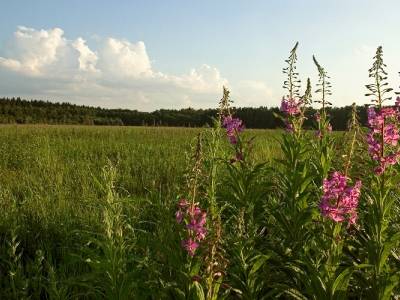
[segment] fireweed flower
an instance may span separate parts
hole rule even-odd
[[[396,147],[400,138],[400,134],[397,126],[400,116],[399,112],[400,98],[399,96],[396,100],[396,107],[384,107],[377,111],[374,107],[369,107],[367,112],[368,114],[368,123],[370,130],[367,135],[368,150],[370,155],[373,160],[377,161],[378,165],[374,170],[377,175],[381,175],[389,165],[393,165],[397,163],[397,161],[400,156],[400,152],[396,148]]]
[[[187,238],[181,242],[182,247],[187,251],[190,256],[194,256],[196,249],[200,246],[199,242],[205,239],[207,233],[207,229],[205,228],[207,217],[207,213],[201,210],[198,203],[189,204],[186,199],[181,199],[178,203],[178,209],[175,215],[178,224],[184,223],[185,227]]]
[[[285,118],[284,122],[286,126],[286,131],[292,133],[294,132],[293,119],[297,117],[301,114],[301,108],[302,102],[293,98],[287,98],[283,97],[281,101],[280,111],[284,114]]]
[[[228,138],[230,143],[232,144],[235,149],[235,156],[230,160],[231,164],[239,161],[243,161],[243,150],[242,145],[239,141],[239,134],[243,131],[245,126],[244,127],[243,121],[238,118],[234,118],[230,115],[226,115],[228,116],[224,116],[222,125],[226,130],[226,134]]]
[[[348,177],[339,172],[334,172],[329,179],[324,179],[323,184],[323,195],[319,206],[322,215],[336,222],[343,222],[347,221],[349,225],[356,223],[357,217],[357,209],[360,195],[361,181],[356,181],[355,186],[348,186]]]
[[[244,125],[242,121],[238,118],[232,118],[232,116],[225,116],[223,120],[223,126],[226,130],[226,133],[229,139],[231,144],[237,144],[238,139],[237,138],[238,134],[244,130]]]
[[[199,245],[195,240],[190,237],[186,240],[183,240],[182,243],[182,247],[188,252],[190,256],[194,256],[196,250],[199,246]]]
[[[284,113],[285,115],[290,116],[295,116],[299,114],[300,114],[301,110],[300,109],[302,102],[292,98],[283,98],[281,102],[280,111]]]

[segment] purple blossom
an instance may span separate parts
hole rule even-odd
[[[294,116],[300,114],[300,107],[302,102],[292,98],[283,98],[281,102],[280,111],[289,116]]]
[[[189,239],[185,240],[182,241],[182,247],[188,252],[190,256],[194,256],[195,252],[195,251],[199,246],[199,245],[195,240],[190,237]]]
[[[287,98],[283,97],[281,101],[280,111],[285,115],[285,120],[286,130],[291,133],[294,132],[294,127],[292,122],[294,117],[295,117],[301,113],[301,104],[302,104],[301,100],[297,100],[293,98]]]
[[[397,127],[397,123],[400,116],[397,108],[400,102],[399,96],[396,100],[396,108],[390,107],[384,107],[377,111],[374,107],[368,107],[368,123],[370,130],[367,136],[368,150],[373,160],[377,161],[379,165],[374,170],[377,175],[381,175],[385,170],[387,166],[396,164],[399,157],[399,154],[394,147],[396,147],[400,138],[399,131]]]
[[[182,241],[182,247],[188,252],[190,256],[194,256],[196,250],[199,246],[199,242],[205,239],[207,233],[207,229],[205,228],[207,217],[207,213],[201,210],[197,203],[189,204],[185,199],[181,199],[178,204],[178,209],[175,215],[178,225],[184,221],[186,232],[188,238]]]
[[[323,184],[323,195],[320,204],[320,210],[322,215],[336,222],[343,222],[347,221],[349,225],[356,223],[357,217],[357,210],[359,198],[360,197],[361,181],[357,181],[353,187],[348,185],[348,177],[339,172],[334,172],[329,179],[324,179]]]
[[[232,116],[225,116],[223,120],[223,127],[226,128],[226,133],[228,137],[231,144],[237,144],[238,138],[238,134],[244,130],[244,125],[242,121],[238,118],[232,118]]]

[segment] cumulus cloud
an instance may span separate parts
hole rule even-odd
[[[150,61],[146,49],[145,44],[141,41],[134,43],[124,40],[118,40],[114,38],[108,38],[104,43],[101,49],[100,54],[99,67],[106,75],[119,78],[124,78],[129,77],[136,78],[151,77],[153,73]]]
[[[237,101],[236,101],[239,106],[266,106],[271,103],[278,104],[279,98],[274,96],[273,90],[264,83],[265,82],[254,80],[243,80],[235,85],[237,92]]]
[[[83,71],[96,72],[97,72],[96,65],[98,58],[97,54],[92,51],[86,44],[85,40],[81,38],[79,38],[72,43],[72,47],[76,49],[78,51],[79,55],[78,59],[79,63],[79,69]]]
[[[6,58],[0,57],[0,66],[11,69],[13,71],[24,73],[32,76],[41,75],[44,67],[54,63],[57,59],[57,50],[65,46],[66,42],[63,36],[63,30],[56,28],[48,30],[43,30],[37,31],[31,28],[20,26],[14,34],[14,38],[11,42],[8,49],[5,50],[13,56],[12,58]]]
[[[94,48],[89,47],[87,41],[81,37],[71,40],[65,37],[63,29],[58,28],[38,30],[20,26],[6,45],[0,45],[0,84],[1,96],[20,96],[28,98],[38,98],[47,100],[66,101],[82,104],[109,107],[119,107],[143,110],[153,110],[159,108],[178,108],[191,106],[196,108],[216,106],[223,85],[228,85],[228,80],[223,77],[217,68],[204,64],[181,75],[168,74],[155,70],[148,55],[145,44],[141,41],[135,42],[111,37],[94,39]],[[249,92],[250,98],[240,97],[241,101],[240,105],[255,105],[269,97],[271,92],[263,83],[252,81],[242,81],[238,86],[239,95]]]

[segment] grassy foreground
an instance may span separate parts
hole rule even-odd
[[[80,276],[93,271],[77,259],[76,255],[83,255],[82,250],[91,239],[81,233],[86,231],[90,237],[101,232],[104,224],[104,208],[107,198],[107,186],[110,182],[103,175],[104,169],[111,165],[115,171],[113,182],[113,192],[126,202],[124,214],[131,226],[141,224],[152,233],[152,228],[139,222],[157,221],[156,215],[167,211],[172,221],[176,197],[184,190],[184,174],[188,167],[187,154],[190,150],[190,145],[199,133],[208,130],[196,128],[106,127],[72,126],[1,126],[0,131],[0,245],[2,261],[1,266],[0,295],[4,300],[15,297],[21,299],[30,295],[34,298],[47,297],[95,297],[93,282]],[[279,135],[278,131],[259,130],[247,130],[246,137],[255,137],[254,158],[259,162],[270,160],[280,154],[276,139]],[[90,281],[91,287],[81,286]],[[150,217],[146,213],[155,215]]]

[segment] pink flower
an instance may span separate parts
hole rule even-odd
[[[320,204],[320,210],[322,215],[336,222],[342,222],[347,221],[349,225],[355,223],[357,219],[357,210],[359,198],[360,197],[361,181],[357,181],[353,187],[347,185],[348,178],[339,172],[334,172],[329,179],[324,179],[323,184],[323,195]]]
[[[187,239],[189,240],[183,240],[182,243],[182,247],[188,252],[190,256],[194,256],[195,249],[196,250],[199,246],[199,245],[196,241],[191,238]]]
[[[300,112],[301,101],[297,101],[296,99],[290,98],[283,98],[281,102],[280,110],[285,114],[290,116],[294,116],[299,114]]]
[[[244,126],[243,121],[238,118],[233,118],[230,116],[225,116],[223,120],[223,127],[226,128],[226,132],[228,137],[231,144],[236,144],[237,142],[237,138],[238,134],[244,130]]]
[[[189,255],[194,256],[194,252],[199,246],[199,242],[206,238],[207,230],[205,227],[207,218],[207,213],[201,210],[198,203],[189,204],[185,199],[181,199],[178,204],[178,209],[175,215],[177,223],[179,224],[183,222],[184,227],[186,230],[187,239],[182,241],[182,246],[187,252],[188,250]]]
[[[286,118],[285,120],[286,130],[291,133],[294,132],[294,128],[292,122],[292,118],[300,114],[301,112],[301,106],[302,102],[293,98],[282,98],[281,102],[280,111],[284,114]]]
[[[398,130],[394,125],[395,124],[389,124],[384,127],[384,142],[393,146],[396,146],[399,139],[400,138]]]
[[[387,166],[396,164],[399,156],[396,147],[400,138],[399,131],[397,127],[397,123],[400,118],[398,108],[384,107],[377,112],[373,106],[368,109],[368,123],[370,130],[367,136],[368,150],[372,159],[376,161],[379,165],[375,167],[374,172],[378,175],[383,174]],[[398,107],[400,101],[399,96],[396,101],[396,107]]]

